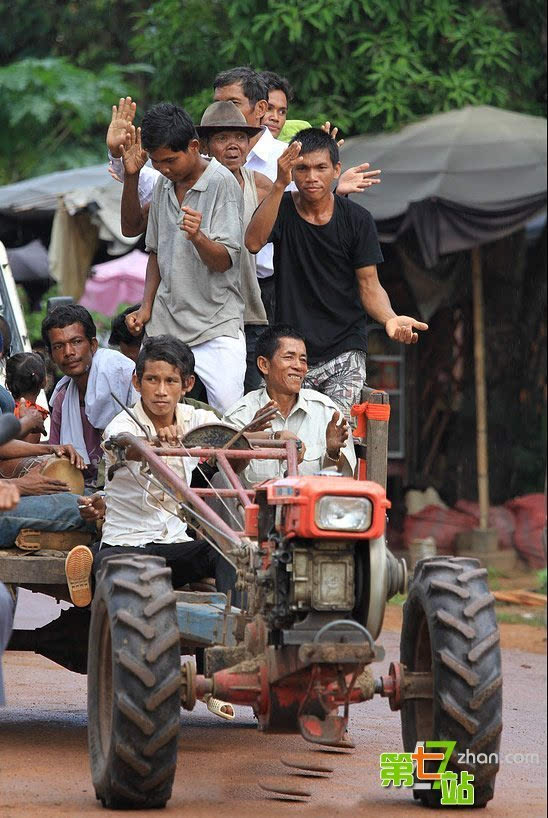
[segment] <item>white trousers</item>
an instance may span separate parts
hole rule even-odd
[[[191,347],[195,358],[195,370],[206,388],[209,405],[223,413],[242,397],[244,389],[244,381],[246,366],[246,345],[244,333],[240,330],[237,338],[221,336]]]

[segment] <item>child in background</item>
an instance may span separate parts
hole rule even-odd
[[[6,363],[6,385],[15,401],[14,414],[18,417],[23,417],[30,408],[38,411],[44,420],[49,416],[48,410],[36,403],[40,391],[46,386],[46,368],[42,357],[36,353],[18,353],[11,356]],[[24,439],[30,443],[40,443],[41,432],[37,430],[29,433]]]

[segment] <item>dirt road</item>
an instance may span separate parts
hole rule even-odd
[[[290,772],[279,760],[284,753],[317,753],[298,736],[263,736],[257,732],[250,709],[240,708],[236,722],[228,723],[214,718],[201,703],[192,713],[183,712],[178,768],[172,800],[164,812],[130,812],[143,817],[151,815],[228,818],[304,816],[308,818],[339,816],[418,816],[425,813],[415,804],[409,790],[381,789],[379,778],[379,754],[384,751],[401,751],[399,715],[391,712],[385,700],[377,699],[352,710],[350,730],[358,748],[352,753],[321,755],[334,763],[334,773],[327,778],[296,778],[297,782],[308,784],[312,794],[306,803],[289,803],[267,795],[257,786],[262,779],[278,775],[288,780]],[[5,818],[121,815],[101,808],[95,798],[88,767],[86,736],[86,679],[30,653],[7,653],[5,667],[8,707],[0,713],[0,817]],[[546,664],[544,655],[512,649],[503,650],[504,688],[504,727],[501,752],[503,757],[495,797],[484,814],[494,818],[538,817],[546,815]],[[387,654],[381,670],[398,657],[398,634],[387,630],[382,639]],[[507,761],[508,754],[525,754],[538,753],[538,763],[519,763],[519,756]],[[463,810],[458,815],[471,815],[473,811]]]

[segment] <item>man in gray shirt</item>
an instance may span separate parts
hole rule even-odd
[[[240,260],[243,202],[242,192],[232,173],[213,158],[209,163],[200,155],[198,138],[191,119],[183,109],[169,103],[161,103],[148,111],[136,136],[148,153],[153,165],[161,174],[156,183],[148,217],[145,248],[150,253],[141,308],[125,318],[130,332],[137,334],[146,326],[147,335],[172,334],[192,347],[198,373],[206,388],[209,405],[222,412],[242,395],[245,370],[245,341],[243,333],[243,300],[240,293]],[[124,195],[132,193],[127,167]],[[134,182],[138,184],[138,170]]]

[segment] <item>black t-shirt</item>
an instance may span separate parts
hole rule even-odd
[[[344,352],[353,349],[366,350],[366,315],[360,301],[356,273],[357,268],[373,265],[383,261],[375,224],[371,214],[359,205],[336,194],[332,218],[326,225],[313,225],[298,215],[291,192],[286,192],[283,196],[276,221],[268,241],[274,244],[274,272],[276,296],[276,322],[292,325],[306,337],[309,360],[312,364],[331,359]]]

